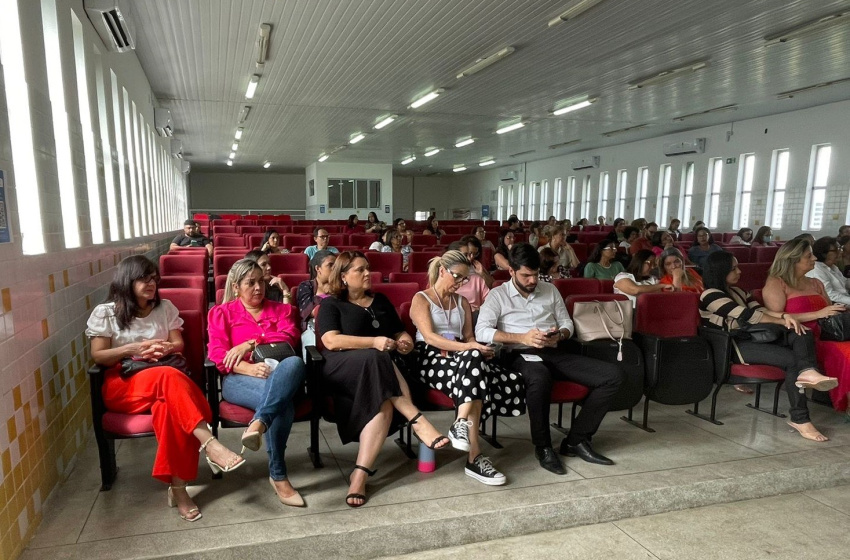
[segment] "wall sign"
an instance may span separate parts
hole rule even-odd
[[[384,212],[388,214],[390,213],[390,205],[385,205],[384,208]]]
[[[5,189],[4,172],[0,169],[0,243],[11,243],[11,235],[9,227],[8,218],[7,206],[5,194]]]
[[[326,212],[326,204],[325,206],[324,204],[319,206],[319,210],[321,214],[325,214]]]
[[[487,219],[485,218],[489,218],[490,209],[490,205],[482,205],[481,210],[481,217]]]

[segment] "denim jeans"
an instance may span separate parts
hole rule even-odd
[[[269,456],[269,472],[272,479],[278,481],[287,479],[287,474],[284,456],[287,442],[294,419],[295,409],[292,397],[299,391],[306,376],[306,368],[304,363],[299,357],[293,356],[284,360],[275,368],[267,379],[232,373],[224,376],[222,384],[222,395],[225,400],[234,404],[255,410],[254,420],[260,420],[266,427],[266,443]]]

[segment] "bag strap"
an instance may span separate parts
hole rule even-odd
[[[736,342],[734,338],[735,337],[730,337],[730,341],[739,361],[741,365],[750,365],[744,359]]]
[[[623,356],[622,350],[623,342],[623,338],[622,336],[618,339],[612,335],[604,319],[601,322],[606,333],[612,341],[618,342],[618,349],[617,360],[622,362]],[[601,313],[604,313],[606,317],[614,323],[620,326],[623,326],[625,319],[622,309],[618,304],[617,307],[621,317],[621,322],[617,323],[615,320],[611,319],[601,302],[594,300],[596,304],[596,309],[601,309]]]
[[[625,322],[625,317],[621,307],[619,305],[615,305],[619,313],[620,319],[619,323],[610,316],[605,308],[600,301],[594,299],[594,302],[598,304],[596,308],[601,308],[602,313],[604,313],[607,318],[613,323],[619,326],[623,326]],[[616,304],[616,300],[614,303]]]

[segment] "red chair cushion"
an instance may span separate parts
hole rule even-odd
[[[731,376],[752,379],[759,379],[767,381],[779,381],[785,379],[785,372],[781,369],[775,366],[756,364],[745,365],[741,364],[732,364],[731,369]]]
[[[452,399],[440,391],[429,387],[425,397],[428,403],[441,408],[452,409],[454,408],[454,403]]]
[[[102,418],[102,427],[108,433],[126,437],[135,437],[147,435],[153,435],[152,415],[148,414],[128,414],[113,412],[105,412]]]
[[[578,401],[585,398],[589,392],[588,388],[579,384],[567,381],[554,381],[552,390],[551,403],[566,403]]]

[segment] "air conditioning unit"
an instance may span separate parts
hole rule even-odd
[[[600,165],[600,156],[592,156],[571,162],[571,167],[573,170],[577,170],[593,168],[598,168]]]
[[[668,143],[664,145],[664,156],[672,156],[688,154],[704,153],[706,140],[705,138],[698,138],[691,141],[678,142]]]
[[[181,169],[182,173],[187,174],[190,172],[190,166],[191,168],[190,162],[184,160],[180,162],[181,166]]]
[[[183,159],[183,149],[182,140],[177,139],[173,137],[170,141],[170,148],[171,154],[175,157]]]
[[[518,174],[516,170],[512,170],[508,169],[509,170],[502,170],[499,177],[500,181],[507,182],[515,182],[518,178]]]
[[[84,0],[84,6],[88,17],[106,47],[111,50],[120,53],[135,49],[135,44],[130,30],[117,4],[117,0]]]
[[[154,121],[157,132],[163,137],[173,137],[173,129],[171,113],[170,109],[160,108],[154,108]]]

